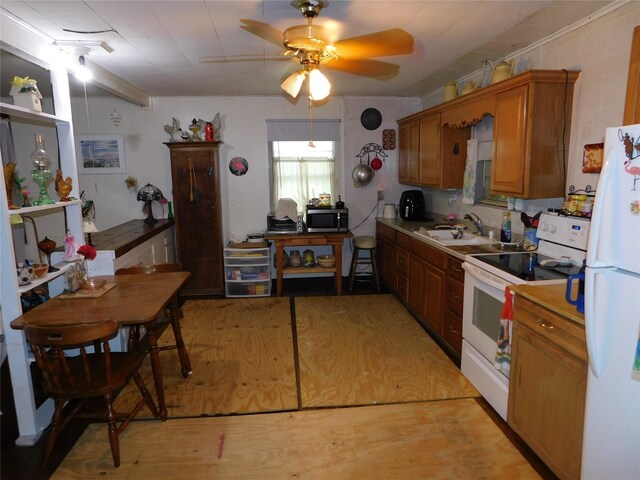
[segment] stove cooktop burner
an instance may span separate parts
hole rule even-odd
[[[558,265],[553,267],[541,265],[546,260],[554,260],[553,258],[536,253],[524,252],[526,253],[513,253],[478,255],[474,256],[476,259],[488,264],[500,270],[527,281],[560,280],[567,278],[568,276],[579,272],[580,267],[572,264],[568,265]]]

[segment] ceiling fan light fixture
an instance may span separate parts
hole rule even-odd
[[[324,74],[317,69],[312,69],[309,73],[309,86],[310,96],[312,100],[317,101],[325,99],[330,93],[331,89],[331,84]]]
[[[84,55],[80,55],[78,59],[78,65],[75,66],[74,70],[74,74],[77,79],[82,82],[86,82],[90,81],[93,77],[92,72],[85,65],[85,59]]]
[[[306,76],[304,71],[300,70],[295,72],[291,75],[281,84],[281,88],[287,92],[290,95],[295,98],[299,93],[303,83]]]

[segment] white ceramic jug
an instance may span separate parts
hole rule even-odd
[[[465,95],[476,91],[480,89],[481,87],[473,82],[474,81],[470,81],[464,85],[461,95]]]
[[[395,218],[396,216],[396,208],[395,204],[386,204],[384,205],[383,214],[383,218],[389,218],[387,219]]]

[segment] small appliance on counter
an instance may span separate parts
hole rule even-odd
[[[344,208],[340,209],[336,208],[326,208],[306,205],[306,228],[309,233],[336,232],[345,232],[349,230],[348,221],[348,209]]]
[[[281,219],[277,218],[272,214],[267,215],[267,234],[294,234],[297,232],[297,228],[296,221],[292,220],[287,217]]]
[[[422,221],[425,217],[425,202],[423,192],[420,190],[407,190],[402,193],[401,196],[399,208],[400,217],[404,220],[413,221]]]
[[[383,214],[383,218],[391,219],[396,218],[396,208],[395,204],[386,204],[384,205]]]

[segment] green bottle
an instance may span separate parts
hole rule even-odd
[[[167,219],[172,220],[174,219],[174,216],[172,208],[172,202],[169,201],[168,204],[168,212]]]

